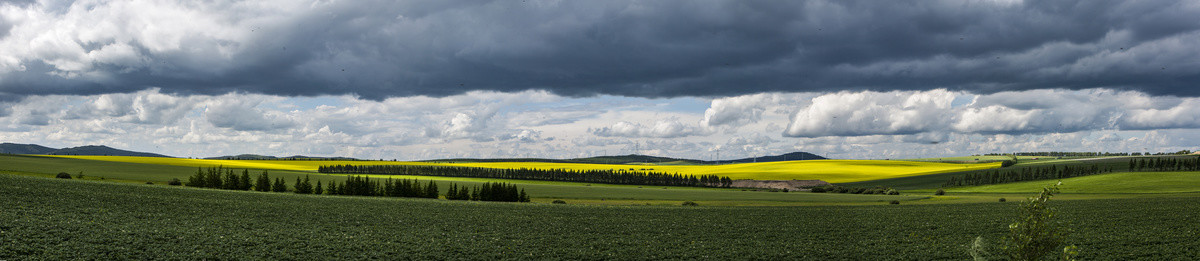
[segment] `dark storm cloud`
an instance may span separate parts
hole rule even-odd
[[[248,36],[213,39],[191,36],[174,51],[147,45],[152,39],[125,40],[135,58],[109,62],[45,51],[0,55],[18,57],[22,70],[0,71],[0,91],[18,95],[125,92],[154,87],[173,93],[219,93],[238,91],[284,95],[355,94],[369,99],[419,95],[445,96],[472,90],[515,91],[541,88],[563,95],[582,96],[604,94],[651,97],[732,95],[770,91],[904,90],[943,88],[981,93],[1044,88],[1080,89],[1102,87],[1137,90],[1156,95],[1199,96],[1200,50],[1190,45],[1200,40],[1200,5],[1179,1],[1034,1],[1022,3],[975,1],[587,1],[548,2],[532,1],[439,2],[435,1],[323,3],[278,9],[294,11],[276,19],[261,19],[281,12],[265,10],[211,13],[221,21],[236,21],[211,31],[249,30]],[[113,43],[78,41],[85,53]],[[59,66],[62,59],[79,59],[90,68]],[[223,59],[220,50],[234,50]]]

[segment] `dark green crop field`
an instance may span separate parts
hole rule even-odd
[[[965,246],[978,235],[995,243],[1014,214],[1015,202],[995,203],[805,207],[772,207],[590,206],[523,203],[491,203],[436,200],[322,196],[214,190],[0,175],[0,260],[53,259],[537,259],[781,259],[881,259],[886,260],[969,259]],[[1182,193],[1179,197],[1056,201],[1062,217],[1076,231],[1067,242],[1080,246],[1082,260],[1200,260],[1200,196]]]

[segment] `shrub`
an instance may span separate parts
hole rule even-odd
[[[686,201],[681,204],[684,206],[697,206],[700,204],[690,201]]]
[[[565,204],[567,203],[563,200],[555,200],[551,202],[554,204]]]
[[[166,184],[173,186],[178,186],[182,185],[182,183],[178,178],[174,178],[167,182],[169,183]]]
[[[887,195],[900,195],[900,194],[897,190],[889,188],[885,193]]]
[[[154,183],[150,181],[148,181],[144,184],[151,185],[155,184]]]
[[[889,202],[889,204],[896,205],[900,204],[900,201],[898,200],[893,200]]]
[[[1057,211],[1049,206],[1049,199],[1058,192],[1057,185],[1043,189],[1039,195],[1021,204],[1018,210],[1019,218],[1013,223],[1009,225],[1009,233],[1004,239],[1003,250],[1010,260],[1040,260],[1063,246],[1070,231],[1053,218],[1057,215]],[[1078,252],[1073,245],[1062,249],[1062,259],[1071,261]]]
[[[1006,160],[1002,162],[1001,167],[1001,168],[1008,167],[1012,166],[1016,164],[1016,161],[1014,160]]]
[[[61,172],[56,175],[56,178],[63,179],[72,179],[72,177],[70,174],[63,172]]]
[[[939,188],[939,189],[935,191],[935,195],[945,195],[945,191],[944,190]]]
[[[1006,202],[1006,199],[1004,198],[999,198],[999,202]]]

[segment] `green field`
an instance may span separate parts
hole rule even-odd
[[[717,175],[737,179],[770,180],[821,180],[832,183],[853,182],[953,172],[998,168],[1000,163],[961,164],[928,162],[874,160],[814,160],[712,165],[636,165],[614,164],[558,163],[532,162],[488,162],[454,163],[377,161],[314,161],[264,160],[214,160],[170,158],[114,156],[44,156],[54,158],[82,159],[100,161],[193,167],[224,166],[234,168],[262,169],[315,172],[320,165],[417,165],[450,166],[515,169],[521,168],[585,170],[604,170],[625,169],[696,175]]]
[[[562,182],[419,176],[383,175],[369,175],[375,178],[404,178],[437,181],[444,194],[450,183],[473,186],[486,182],[507,182],[518,184],[530,194],[534,202],[548,202],[559,199],[574,203],[617,205],[677,205],[684,201],[691,201],[706,205],[794,205],[849,204],[876,204],[893,200],[911,201],[925,199],[928,195],[904,195],[898,196],[768,192],[762,191],[744,191],[736,189],[593,184]],[[138,183],[149,181],[162,185],[174,177],[183,180],[197,171],[195,167],[76,159],[72,158],[0,155],[0,174],[14,174],[44,177],[52,177],[59,172],[75,174],[82,172],[86,179]],[[298,171],[269,170],[271,177],[281,177],[289,183],[300,177],[308,176],[315,182],[343,181],[347,175],[326,174]],[[259,170],[251,170],[252,175],[257,175]]]
[[[844,183],[838,185],[857,187],[887,186],[902,190],[931,191],[942,186],[948,180],[952,177],[965,175],[969,173],[989,172],[995,169],[983,169],[949,173],[942,173],[865,181]],[[1023,168],[1037,168],[1049,166],[1088,166],[1095,165],[1106,169],[1110,168],[1117,172],[1127,171],[1130,157],[1103,157],[1101,158],[1077,159],[1052,159],[1033,162],[1027,161],[1005,169],[1006,170],[1019,170]],[[1154,156],[1158,158],[1173,158],[1190,159],[1196,156]]]
[[[1200,172],[1123,172],[1062,179],[1060,189],[1063,193],[1181,193],[1200,192]],[[1043,187],[1056,184],[1060,180],[1040,180],[1034,181],[966,187],[949,188],[945,191],[952,192],[1007,193],[1028,193],[1040,191]]]
[[[1015,203],[785,207],[582,206],[529,203],[499,203],[363,197],[322,196],[216,190],[0,175],[0,260],[49,259],[573,259],[627,259],[650,260],[673,259],[740,259],[967,260],[966,245],[977,236],[996,242],[1014,215]],[[1200,228],[1188,224],[1200,224],[1200,195],[1171,197],[1056,201],[1062,218],[1075,232],[1067,242],[1081,247],[1080,260],[1161,260],[1200,259]]]

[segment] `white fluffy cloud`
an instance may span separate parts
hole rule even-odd
[[[841,92],[822,95],[812,99],[812,103],[796,112],[784,132],[784,136],[795,137],[897,135],[944,132],[996,134],[1055,133],[1100,130],[1140,130],[1182,128],[1200,128],[1200,98],[1153,97],[1137,92],[1126,92],[1101,89],[1090,89],[1078,91],[1054,90],[1039,90],[978,95],[943,90],[879,92]]]
[[[1078,91],[1043,90],[982,95],[950,91],[803,93],[775,93],[711,98],[650,99],[621,97],[570,98],[539,91],[510,93],[472,92],[456,96],[391,98],[377,101],[346,96],[290,97],[236,93],[215,96],[169,94],[153,89],[140,92],[81,96],[32,96],[3,104],[9,113],[0,117],[0,142],[33,143],[56,147],[102,144],[178,156],[204,157],[247,153],[281,155],[343,156],[410,160],[461,157],[536,157],[563,158],[636,153],[701,159],[734,158],[805,151],[838,158],[893,158],[1043,150],[1112,151],[1168,151],[1198,148],[1200,99],[1145,95],[1141,93],[1098,89]]]
[[[698,126],[686,124],[676,120],[660,120],[649,125],[645,125],[623,121],[615,123],[610,126],[597,128],[588,130],[593,134],[603,137],[651,138],[676,138],[697,135],[702,135],[708,133],[706,130]]]
[[[917,92],[842,92],[823,95],[812,99],[812,104],[795,113],[785,132],[785,136],[800,137],[843,136],[856,136],[880,134],[910,134],[928,131],[944,126],[948,114],[953,111],[951,104],[958,97],[967,94],[938,90]]]

